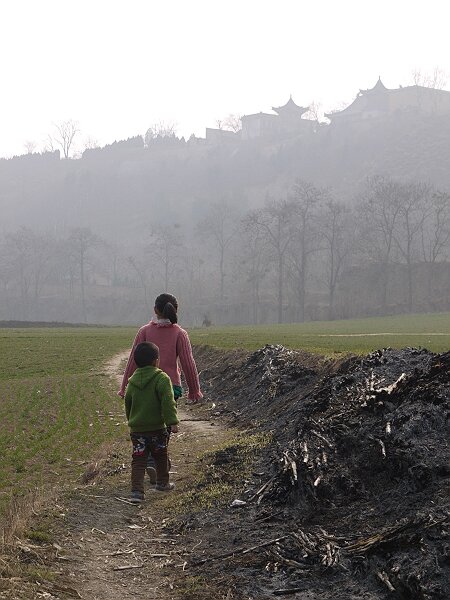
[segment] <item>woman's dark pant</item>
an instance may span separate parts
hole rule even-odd
[[[131,473],[131,483],[132,491],[144,492],[144,479],[147,462],[150,455],[153,459],[156,472],[156,480],[157,484],[166,485],[169,481],[168,457],[167,448],[168,435],[167,430],[163,430],[140,432],[132,432],[130,435],[133,446],[132,454]]]

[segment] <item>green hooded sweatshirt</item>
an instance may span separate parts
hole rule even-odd
[[[143,432],[164,429],[168,426],[178,424],[177,412],[171,380],[168,375],[158,368],[153,366],[145,366],[136,370],[129,380],[125,396],[125,408],[128,424],[132,432]]]

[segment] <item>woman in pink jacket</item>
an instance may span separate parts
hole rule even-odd
[[[181,379],[181,371],[183,372],[188,388],[188,398],[193,404],[203,397],[200,388],[198,372],[194,360],[190,341],[187,332],[177,324],[177,314],[178,304],[177,300],[173,295],[165,293],[160,295],[156,298],[154,307],[155,317],[147,324],[140,328],[134,340],[123,378],[121,387],[118,393],[121,397],[124,397],[126,387],[129,379],[137,368],[133,358],[134,348],[141,342],[151,342],[159,346],[160,356],[160,363],[159,368],[165,372],[171,379],[174,390],[175,400],[182,396]]]

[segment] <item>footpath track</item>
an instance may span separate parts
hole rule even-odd
[[[180,491],[188,488],[190,479],[189,474],[196,466],[198,455],[208,449],[213,450],[221,441],[224,433],[218,425],[205,420],[193,419],[186,411],[180,410],[180,434],[171,436],[170,451],[172,462],[172,479],[177,487],[173,494],[166,495],[147,489],[145,504],[137,507],[128,503],[130,470],[129,445],[125,439],[113,456],[112,473],[97,483],[75,491],[66,505],[60,511],[64,516],[56,526],[59,531],[58,556],[62,583],[48,588],[48,593],[59,597],[72,597],[93,600],[124,600],[142,598],[172,599],[177,597],[175,590],[177,578],[182,577],[192,548],[184,546],[182,535],[165,533],[165,524],[171,516],[170,503]],[[128,353],[121,353],[114,357],[106,367],[107,374],[119,381],[121,376],[121,366]]]

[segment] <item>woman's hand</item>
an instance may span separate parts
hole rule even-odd
[[[170,426],[171,432],[172,433],[178,433],[179,431],[178,425],[176,424],[177,425],[172,425]]]

